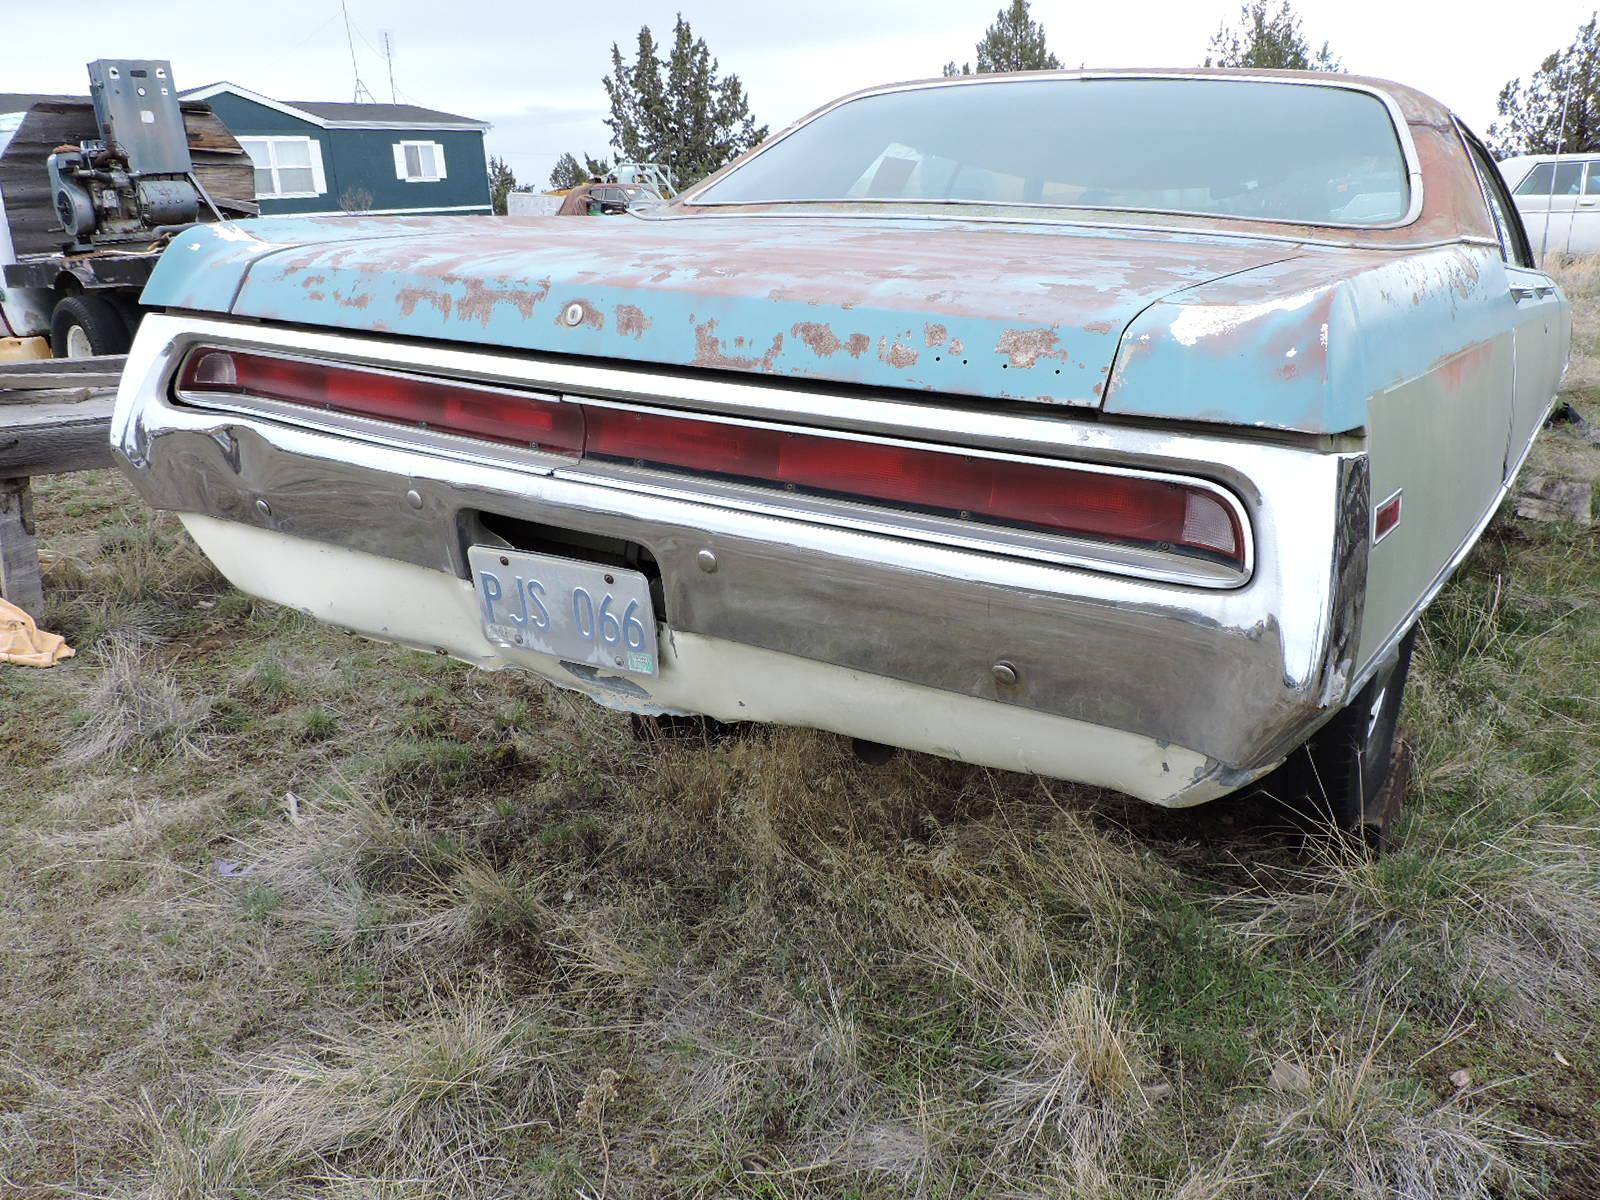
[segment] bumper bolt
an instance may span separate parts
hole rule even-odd
[[[990,671],[996,683],[1007,686],[1016,684],[1018,680],[1018,673],[1013,664],[1003,660],[994,664]]]
[[[700,569],[707,574],[714,573],[718,570],[718,561],[714,553],[708,549],[703,549],[696,554],[696,561]]]
[[[585,315],[583,306],[578,303],[571,303],[564,309],[563,320],[567,326],[578,326],[583,320]]]
[[[269,517],[273,514],[271,507],[267,500],[263,498],[258,498],[255,502],[255,507],[258,513],[263,517]]]
[[[419,492],[415,489],[407,490],[405,497],[406,501],[410,507],[416,510],[420,510],[423,505],[423,499]]]

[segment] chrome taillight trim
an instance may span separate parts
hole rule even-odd
[[[174,344],[164,383],[166,393],[185,406],[273,420],[303,428],[482,465],[512,466],[622,490],[687,500],[771,516],[1188,587],[1231,590],[1248,584],[1255,571],[1255,539],[1249,513],[1234,491],[1210,479],[1180,473],[971,446],[712,411],[693,410],[538,387],[518,387],[470,373],[446,375],[425,370],[401,370],[351,357],[286,350],[262,340],[190,338]],[[966,521],[905,507],[784,492],[779,484],[731,483],[702,476],[543,452],[412,425],[237,393],[178,389],[178,375],[187,356],[211,348],[259,354],[312,365],[358,370],[402,379],[440,382],[551,403],[566,403],[785,432],[1169,484],[1213,497],[1230,512],[1241,539],[1242,568],[1195,555],[1107,540],[1056,534],[988,522]]]

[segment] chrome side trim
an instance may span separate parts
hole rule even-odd
[[[700,194],[819,118],[847,104],[880,95],[948,87],[995,86],[1051,80],[1143,80],[1205,81],[1219,83],[1262,83],[1274,85],[1340,89],[1362,93],[1377,99],[1386,109],[1407,170],[1410,202],[1404,215],[1392,222],[1355,224],[1283,220],[1263,224],[1358,230],[1382,230],[1402,228],[1413,223],[1422,213],[1424,197],[1420,163],[1408,123],[1397,102],[1387,92],[1367,84],[1330,78],[1325,80],[1253,75],[1218,75],[1202,73],[1147,73],[1123,71],[1088,70],[1056,72],[1031,72],[1024,75],[996,77],[962,76],[900,83],[862,90],[839,98],[806,115],[750,152],[680,195],[672,203],[710,208],[727,204],[731,207],[748,202],[699,201]],[[1179,216],[1177,211],[1128,208],[1019,204],[1014,207],[1077,210],[1166,213]],[[1238,214],[1185,212],[1181,215],[1221,219],[1243,219]],[[835,202],[856,202],[851,198],[841,198]]]

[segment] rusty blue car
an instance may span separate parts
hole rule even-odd
[[[873,88],[826,105],[657,210],[601,222],[456,218],[275,218],[196,228],[177,238],[157,265],[111,434],[121,466],[148,503],[172,511],[235,586],[367,636],[536,675],[627,713],[787,723],[1185,807],[1264,785],[1350,831],[1381,824],[1394,773],[1395,726],[1418,618],[1486,528],[1548,413],[1568,358],[1569,306],[1534,260],[1515,208],[1485,147],[1446,107],[1407,87],[1363,77],[1284,72],[1079,72],[943,79]]]

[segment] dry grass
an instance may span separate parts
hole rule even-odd
[[[1284,1155],[1291,1163],[1311,1159],[1323,1164],[1320,1174],[1329,1194],[1404,1200],[1486,1200],[1528,1188],[1530,1181],[1502,1148],[1522,1136],[1473,1110],[1462,1095],[1439,1101],[1394,1079],[1386,1061],[1387,1044],[1394,1031],[1374,1022],[1363,1039],[1352,1029],[1331,1037],[1315,1032],[1309,1046],[1293,1048],[1273,1073],[1273,1081],[1253,1111],[1262,1158]]]
[[[400,1020],[359,1023],[332,1031],[298,1033],[290,1043],[237,1066],[240,1081],[220,1087],[215,1117],[198,1127],[187,1109],[151,1113],[150,1179],[138,1192],[165,1200],[191,1200],[319,1186],[332,1180],[355,1192],[377,1184],[452,1190],[486,1186],[506,1167],[495,1152],[500,1134],[509,1127],[550,1121],[556,1114],[558,1057],[539,1045],[548,1035],[523,1008],[514,1010],[482,994],[426,996]]]
[[[1573,305],[1573,352],[1564,386],[1571,391],[1587,391],[1600,388],[1600,258],[1592,257],[1572,258],[1553,257],[1547,268]]]
[[[203,756],[203,730],[211,711],[208,696],[186,694],[182,684],[168,672],[152,664],[145,639],[120,632],[100,640],[92,650],[104,666],[84,704],[85,721],[63,752],[62,761],[78,767],[100,758],[130,753],[148,761],[173,756]]]
[[[361,642],[227,590],[168,518],[147,515],[114,477],[81,475],[40,487],[51,624],[85,652],[55,672],[0,674],[0,1047],[0,1194],[32,1197],[1031,1197],[1158,1200],[1330,1196],[1357,1199],[1600,1195],[1600,1090],[1591,1017],[1600,994],[1600,702],[1600,552],[1591,533],[1501,521],[1425,620],[1404,723],[1419,767],[1397,851],[1376,861],[1296,845],[1251,827],[1248,807],[1168,816],[1087,791],[906,755],[870,768],[840,738],[765,729],[710,743],[635,743],[620,717],[537,685]],[[1600,419],[1600,267],[1564,266],[1564,286],[1580,301],[1572,399]],[[1595,478],[1600,452],[1567,427],[1545,435],[1540,469]]]
[[[1382,966],[1383,959],[1372,952],[1386,941],[1404,941],[1409,953],[1425,953],[1437,969],[1453,976],[1450,995],[1462,1002],[1485,980],[1510,996],[1523,1020],[1533,1020],[1549,1003],[1564,1000],[1581,1007],[1600,1002],[1600,927],[1592,918],[1600,903],[1600,822],[1580,824],[1527,823],[1497,831],[1492,841],[1441,842],[1403,860],[1401,866],[1329,846],[1318,847],[1307,860],[1257,876],[1258,888],[1221,901],[1232,914],[1231,927],[1258,944],[1292,943],[1299,952],[1340,957],[1352,968]],[[1474,813],[1457,820],[1458,833]],[[1367,983],[1381,988],[1382,979],[1368,978]]]

